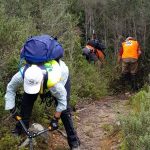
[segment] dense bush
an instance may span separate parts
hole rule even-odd
[[[74,73],[75,78],[73,78],[73,88],[76,93],[79,96],[77,97],[84,98],[82,97],[87,98],[85,97],[90,98],[97,99],[101,97],[102,96],[106,95],[107,91],[107,79],[103,73],[103,69],[100,71],[97,70],[97,66],[94,66],[94,64],[89,64],[86,60],[82,59],[80,60],[79,60]]]
[[[131,101],[133,109],[131,110],[133,110],[128,117],[123,118],[122,123],[123,130],[125,135],[126,147],[130,150],[146,150],[150,149],[150,143],[149,145],[150,135],[150,97],[150,91],[147,91],[143,90],[135,95],[132,99]]]
[[[3,136],[0,140],[0,146],[1,144],[0,150],[9,150],[7,149],[12,150],[17,150],[18,149],[17,144],[19,144],[19,139],[14,137],[7,134],[6,134],[4,138]]]
[[[25,19],[22,19],[17,16],[15,16],[11,17],[6,14],[4,5],[1,5],[0,8],[0,24],[1,28],[0,33],[0,65],[1,71],[0,69],[1,74],[0,79],[0,91],[3,92],[5,91],[6,84],[10,79],[11,76],[16,72],[18,68],[19,56],[20,50],[23,43],[27,37],[36,32],[35,27],[35,26],[32,22],[31,18],[29,17],[27,17],[25,21]]]

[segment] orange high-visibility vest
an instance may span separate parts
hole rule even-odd
[[[133,58],[138,59],[139,55],[138,53],[139,49],[139,43],[138,42],[133,40],[128,40],[130,41],[123,42],[122,45],[123,51],[122,58]]]

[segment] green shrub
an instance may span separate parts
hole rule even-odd
[[[132,99],[131,102],[133,110],[128,117],[124,117],[122,120],[122,124],[123,130],[125,135],[126,145],[129,150],[146,150],[150,149],[149,139],[150,139],[150,101],[150,91],[141,91],[135,95]]]
[[[72,92],[78,96],[80,98],[90,98],[97,99],[107,94],[107,78],[104,78],[106,77],[102,75],[103,71],[99,72],[97,70],[96,66],[92,65],[94,64],[90,64],[83,58],[81,59],[80,59],[76,65],[76,67],[74,71],[72,73],[73,78],[72,79]]]
[[[0,96],[0,119],[1,119],[6,115],[6,111],[4,109],[4,98],[3,100],[2,96]]]
[[[18,150],[19,138],[14,137],[9,135],[10,134],[6,134],[5,136],[0,139],[0,150]]]
[[[19,58],[20,50],[25,40],[29,36],[35,33],[35,31],[36,33],[35,26],[32,22],[31,18],[29,17],[26,18],[26,21],[23,17],[22,19],[16,16],[11,17],[6,14],[5,9],[2,4],[0,7],[0,24],[1,28],[0,33],[0,46],[1,44],[0,51],[0,65],[1,71],[0,69],[1,74],[0,79],[0,92],[4,92],[7,83],[15,72],[18,70]]]

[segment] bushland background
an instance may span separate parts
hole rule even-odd
[[[8,119],[9,112],[4,111],[4,96],[7,84],[10,80],[14,73],[18,71],[19,56],[21,47],[27,38],[33,35],[44,34],[48,34],[53,36],[57,36],[59,42],[61,42],[65,50],[64,60],[69,67],[71,76],[72,87],[71,100],[71,104],[75,107],[78,102],[87,99],[92,99],[93,101],[105,96],[117,94],[123,91],[119,83],[120,69],[116,63],[118,50],[121,42],[125,37],[127,35],[135,37],[140,43],[142,51],[142,57],[140,58],[139,77],[139,86],[141,89],[132,99],[130,104],[133,108],[132,114],[129,118],[124,118],[122,122],[122,129],[124,137],[124,149],[150,149],[150,131],[149,127],[150,123],[149,117],[150,111],[150,94],[148,82],[148,75],[150,71],[149,63],[150,59],[150,4],[149,0],[96,0],[92,1],[88,0],[26,0],[0,0],[0,119],[2,123],[0,125],[0,149],[5,150],[16,148],[18,140],[13,138],[10,133],[10,129],[13,123]],[[100,70],[96,67],[87,63],[82,55],[82,50],[88,38],[92,36],[93,29],[97,35],[106,47],[106,58],[104,66]],[[33,120],[45,124],[48,122],[46,117],[43,117],[45,113],[41,105],[37,101],[33,114]]]

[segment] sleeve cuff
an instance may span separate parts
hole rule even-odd
[[[9,110],[15,107],[15,102],[9,101],[5,101],[5,110]]]

